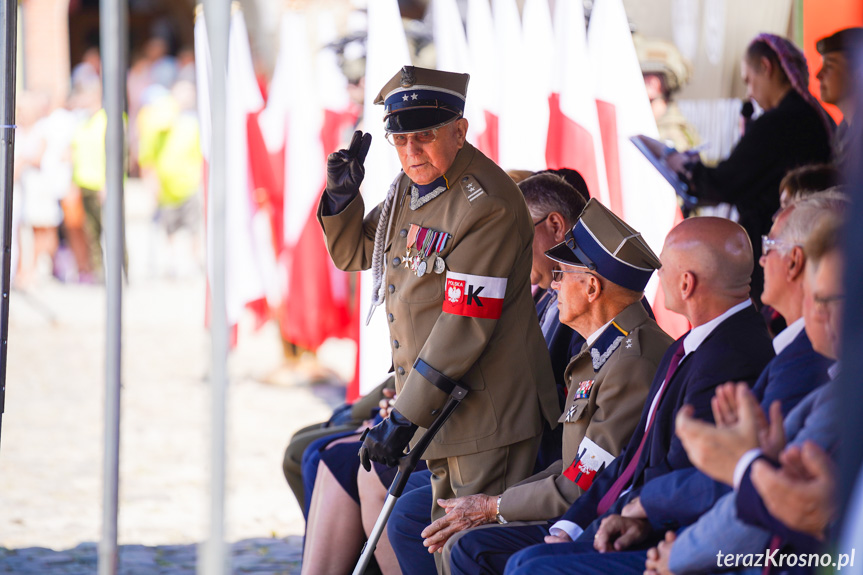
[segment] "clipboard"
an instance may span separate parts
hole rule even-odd
[[[671,185],[675,192],[689,209],[698,205],[698,199],[690,194],[690,186],[668,165],[666,158],[672,153],[678,152],[676,150],[657,140],[643,135],[639,135],[628,138],[636,147]]]

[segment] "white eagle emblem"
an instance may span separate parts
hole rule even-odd
[[[456,303],[460,300],[462,295],[462,291],[459,287],[455,286],[450,286],[447,291],[448,300],[452,303]]]

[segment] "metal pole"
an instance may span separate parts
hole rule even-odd
[[[3,422],[3,412],[6,406],[6,348],[9,337],[9,284],[11,279],[12,245],[12,188],[14,180],[15,162],[15,60],[17,56],[18,14],[18,0],[4,0],[0,12],[0,44],[3,48],[3,56],[0,60],[0,75],[3,79],[3,89],[0,93],[0,114],[2,114],[0,129],[2,136],[0,143],[0,194],[2,198],[0,205],[0,226],[2,226],[2,253],[0,253],[0,291],[3,295],[0,304],[0,426]]]
[[[117,530],[118,500],[121,367],[122,272],[124,248],[123,201],[123,185],[125,152],[123,115],[125,98],[126,56],[126,2],[122,0],[100,0],[100,30],[103,78],[103,104],[107,118],[105,141],[106,166],[104,218],[105,248],[104,269],[107,307],[106,320],[106,360],[103,483],[103,523],[99,554],[99,575],[113,575],[117,573],[118,563]]]
[[[229,0],[204,0],[204,12],[211,61],[210,80],[211,135],[208,183],[208,207],[210,211],[211,259],[209,263],[211,298],[210,322],[211,330],[211,432],[210,527],[209,539],[202,551],[197,571],[202,575],[221,575],[229,571],[224,538],[225,506],[225,425],[227,380],[226,359],[228,351],[228,332],[226,312],[225,277],[225,215],[227,146],[226,141],[226,93],[230,6]]]
[[[0,253],[0,290],[2,297],[0,304],[0,426],[5,408],[5,390],[7,355],[12,243],[12,217],[14,172],[15,114],[17,38],[17,0],[3,0],[0,15],[0,44],[3,50],[3,56],[0,60],[0,76],[5,81],[0,96],[0,105],[2,142],[0,140],[0,182],[2,197],[0,204],[0,226],[2,226],[2,253]]]

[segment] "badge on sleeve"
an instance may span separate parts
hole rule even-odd
[[[499,319],[501,315],[507,282],[507,278],[490,277],[458,273],[447,271],[442,312],[469,317],[492,319]]]
[[[609,465],[611,464],[615,457],[585,436],[579,446],[578,455],[571,465],[564,471],[563,475],[575,483],[580,487],[586,491],[592,484],[596,476]]]

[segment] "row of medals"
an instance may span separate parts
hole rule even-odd
[[[443,236],[443,240],[440,250],[444,248],[450,236],[444,232],[438,232],[430,229],[426,229],[423,245],[414,250],[417,235],[423,228],[412,223],[409,233],[404,261],[405,267],[411,269],[418,277],[422,277],[431,267],[435,273],[440,274],[445,271],[445,263],[443,258],[439,256],[439,252],[433,248]]]

